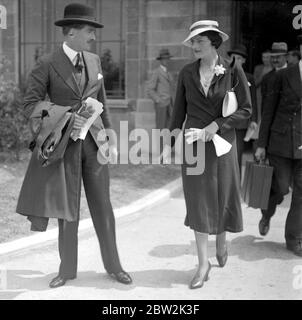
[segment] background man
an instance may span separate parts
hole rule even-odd
[[[257,149],[255,156],[258,160],[263,160],[267,157],[270,164],[274,169],[272,185],[269,201],[268,210],[262,210],[262,217],[259,223],[259,231],[261,235],[265,235],[269,232],[270,220],[276,210],[277,205],[283,201],[283,197],[289,192],[289,187],[293,182],[293,190],[291,204],[286,221],[285,232],[285,237],[287,249],[293,251],[297,256],[302,256],[302,133],[302,116],[301,112],[302,106],[302,63],[300,59],[299,64],[294,65],[282,70],[276,72],[274,80],[268,91],[264,105]],[[300,49],[302,52],[302,38],[300,35]]]
[[[240,128],[236,128],[236,132],[237,150],[240,173],[241,175],[242,167],[242,157],[245,147],[244,137],[245,137],[248,128],[252,129],[252,130],[256,131],[257,127],[257,119],[258,115],[257,102],[256,88],[254,78],[252,74],[245,72],[249,85],[251,95],[252,109],[252,117],[249,119],[243,122]],[[246,61],[247,57],[247,50],[244,45],[238,44],[240,45],[235,46],[232,50],[228,51],[228,55],[243,67],[243,65]]]

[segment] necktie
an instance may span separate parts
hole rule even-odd
[[[84,66],[81,54],[79,53],[77,53],[76,58],[75,68],[78,73],[81,73]]]

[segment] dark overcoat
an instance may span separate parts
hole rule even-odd
[[[70,221],[76,221],[79,215],[81,174],[81,141],[72,142],[71,140],[65,152],[64,158],[46,167],[42,167],[41,162],[37,156],[37,148],[34,149],[24,180],[20,193],[16,211],[22,215],[38,217],[58,218]],[[30,118],[37,105],[46,99],[46,93],[49,97],[50,101],[56,105],[65,106],[71,106],[74,111],[80,107],[83,101],[89,97],[94,98],[103,103],[105,109],[99,118],[95,121],[89,131],[97,145],[100,146],[101,142],[98,138],[99,133],[110,127],[109,113],[106,106],[104,84],[99,56],[88,52],[83,52],[83,57],[87,73],[88,80],[85,88],[82,92],[78,85],[74,74],[75,70],[73,65],[61,47],[56,52],[41,59],[29,76],[28,86],[24,101],[25,114]]]
[[[286,158],[297,159],[302,159],[302,150],[298,148],[302,147],[302,117],[301,113],[302,105],[302,85],[299,67],[299,64],[281,70],[276,72],[274,81],[266,97],[263,107],[262,116],[262,120],[259,134],[258,147],[267,148],[268,153]]]
[[[196,231],[212,234],[218,234],[224,231],[238,232],[242,230],[242,217],[240,201],[240,192],[239,171],[237,157],[235,129],[239,127],[241,123],[250,117],[252,113],[250,91],[246,77],[241,67],[236,64],[232,67],[230,62],[219,56],[218,64],[226,68],[224,73],[214,77],[206,97],[201,85],[199,71],[200,60],[185,66],[180,72],[171,122],[169,130],[181,129],[185,121],[184,129],[195,128],[204,128],[214,120],[219,126],[217,134],[232,144],[231,152],[217,158],[212,141],[205,143],[203,157],[205,161],[205,167],[203,173],[196,175],[188,175],[186,170],[189,165],[184,161],[182,168],[183,185],[187,211],[185,224]],[[226,118],[222,117],[222,105],[226,92],[237,84],[235,91],[239,106],[237,111]]]

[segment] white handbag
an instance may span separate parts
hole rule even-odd
[[[235,88],[239,83],[238,79],[237,82],[235,86],[228,91],[226,93],[223,101],[222,112],[223,117],[227,117],[234,113],[238,108],[238,104],[235,92],[234,90]]]

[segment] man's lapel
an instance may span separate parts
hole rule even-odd
[[[60,47],[54,55],[53,59],[51,62],[52,65],[56,71],[61,77],[64,81],[74,92],[77,96],[81,96],[81,93],[76,81],[74,74],[74,68],[70,60],[64,52],[62,47]]]
[[[302,98],[302,89],[301,91],[302,84],[299,67],[299,64],[298,64],[293,67],[288,68],[287,77],[288,81],[290,84],[290,85],[295,92],[299,98]]]
[[[83,57],[84,61],[87,71],[88,78],[86,87],[83,93],[83,96],[89,96],[91,89],[93,89],[94,85],[96,85],[99,83],[97,82],[98,78],[99,68],[95,59],[90,56],[88,52],[83,52]]]

